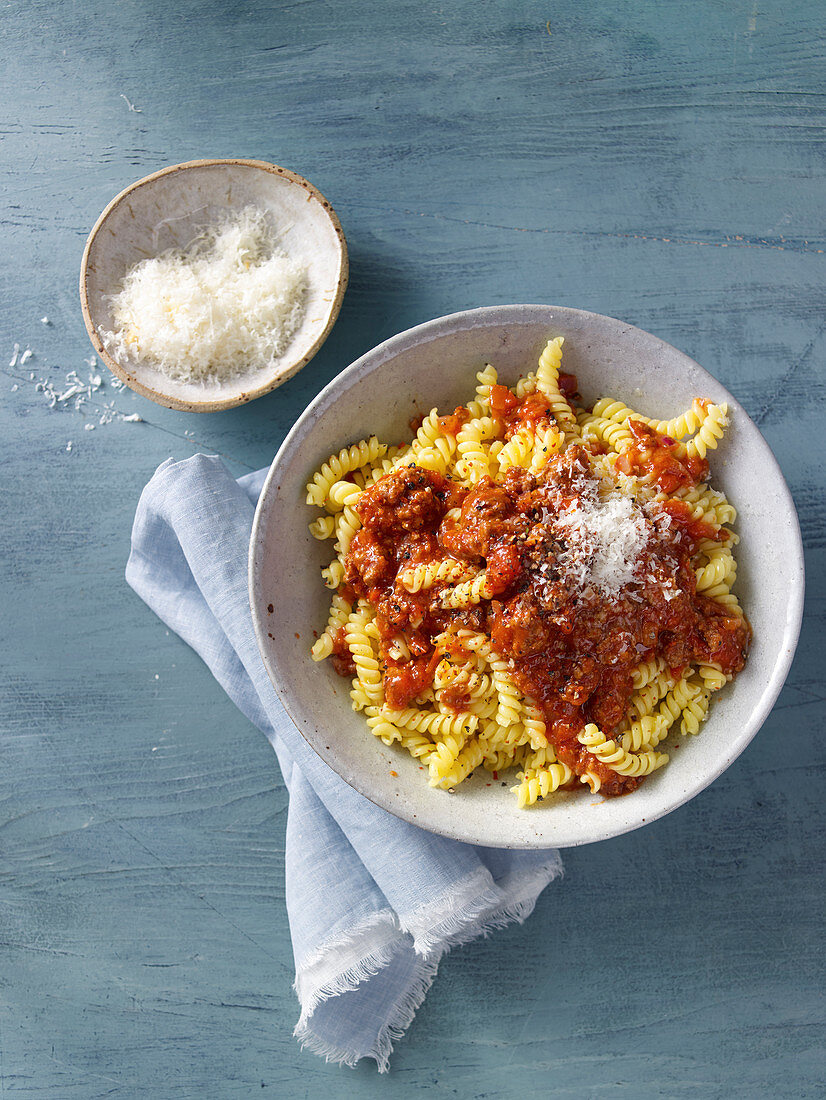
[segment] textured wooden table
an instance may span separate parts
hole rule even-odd
[[[445,1097],[798,1097],[824,1095],[823,729],[824,553],[824,8],[816,1],[658,3],[497,2],[198,3],[4,2],[0,5],[0,354],[2,636],[0,640],[0,1094],[30,1097]],[[297,1048],[290,945],[283,897],[284,789],[267,742],[239,716],[195,656],[141,605],[122,580],[138,492],[163,458],[219,451],[237,474],[268,464],[293,419],[326,381],[370,346],[411,324],[468,306],[540,301],[589,308],[634,322],[686,350],[727,384],[757,421],[780,461],[798,504],[808,554],[807,616],[791,677],[764,729],[736,765],[695,801],[638,833],[566,854],[567,878],[544,895],[530,921],[452,954],[393,1060],[390,1077],[329,1066]],[[279,391],[247,408],[202,417],[162,409],[105,382],[79,411],[70,399],[50,405],[47,381],[62,395],[69,371],[90,375],[75,283],[85,236],[101,208],[124,185],[153,169],[195,156],[268,158],[308,176],[337,207],[351,248],[352,280],[338,324],[316,361]],[[9,367],[15,342],[34,355]],[[109,418],[108,412],[140,413],[142,424]]]

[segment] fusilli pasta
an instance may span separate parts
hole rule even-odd
[[[473,399],[449,417],[430,410],[408,445],[390,448],[372,435],[331,455],[307,484],[307,502],[325,511],[309,525],[313,539],[334,541],[335,557],[321,572],[333,594],[327,625],[311,649],[314,661],[332,657],[352,680],[351,700],[376,738],[389,748],[406,750],[426,770],[431,786],[453,791],[479,766],[493,773],[520,767],[513,791],[519,808],[533,806],[562,789],[613,795],[630,789],[670,759],[658,747],[674,729],[696,735],[706,717],[712,694],[726,686],[744,660],[750,632],[732,588],[736,578],[734,507],[706,482],[706,454],[717,447],[728,421],[726,405],[698,399],[677,417],[658,420],[643,416],[613,397],[602,397],[589,409],[572,404],[577,380],[561,373],[563,338],[549,339],[534,370],[507,389],[490,363],[477,373]],[[704,615],[714,624],[707,634],[719,644],[682,641],[683,650],[668,648],[677,623]]]

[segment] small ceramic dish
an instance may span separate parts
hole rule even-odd
[[[687,356],[656,337],[618,320],[572,309],[543,306],[506,306],[478,309],[431,321],[382,343],[336,377],[300,418],[275,458],[258,506],[250,548],[250,600],[261,653],[277,692],[292,720],[316,752],[344,779],[371,800],[404,819],[448,837],[489,846],[535,848],[578,845],[618,835],[661,817],[701,792],[737,758],[766,719],[788,673],[800,628],[804,588],[802,547],[795,508],[776,461],[755,425],[724,387]],[[582,791],[557,793],[531,808],[518,810],[510,772],[495,783],[481,768],[452,793],[431,788],[415,759],[378,741],[350,705],[349,684],[326,662],[314,663],[309,654],[314,634],[326,626],[330,596],[319,575],[331,556],[330,543],[318,543],[306,527],[320,513],[304,504],[307,481],[326,458],[344,445],[373,434],[394,443],[409,438],[408,422],[435,407],[447,413],[473,395],[476,372],[490,361],[508,386],[534,366],[548,338],[564,335],[564,370],[576,374],[586,404],[606,394],[623,400],[643,414],[667,419],[687,409],[695,396],[728,402],[731,423],[719,448],[710,454],[711,484],[725,492],[738,511],[737,593],[754,630],[753,645],[744,671],[715,696],[708,719],[696,737],[670,739],[679,743],[669,764],[626,797],[608,799]]]
[[[301,369],[318,351],[338,315],[348,279],[348,260],[345,239],[336,214],[322,194],[306,180],[287,169],[261,161],[236,159],[193,161],[165,168],[132,184],[112,200],[99,217],[87,240],[80,272],[80,297],[87,331],[98,355],[115,375],[140,394],[166,407],[201,412],[224,409],[243,404],[273,390]],[[120,362],[105,348],[100,332],[114,330],[111,301],[127,271],[137,262],[172,248],[186,248],[202,227],[251,205],[268,215],[278,233],[280,247],[307,270],[307,292],[303,318],[283,354],[273,365],[222,381],[190,382],[174,380],[145,362]]]

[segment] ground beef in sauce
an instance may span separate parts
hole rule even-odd
[[[445,511],[445,501],[450,485],[441,475],[413,466],[404,466],[393,473],[382,478],[361,496],[356,510],[365,527],[378,537],[392,538],[400,533],[438,525]]]

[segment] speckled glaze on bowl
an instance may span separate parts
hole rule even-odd
[[[311,183],[287,169],[260,160],[197,160],[168,167],[133,183],[110,202],[89,234],[81,265],[80,296],[85,324],[95,350],[112,372],[134,390],[163,406],[197,412],[215,411],[246,403],[276,388],[309,362],[321,346],[338,315],[348,280],[348,258],[345,240],[337,216],[323,195]],[[189,383],[172,380],[146,363],[119,363],[104,349],[99,330],[114,329],[109,300],[131,265],[173,247],[186,247],[201,226],[215,222],[222,214],[250,205],[270,213],[280,244],[290,256],[307,267],[309,286],[304,319],[275,366],[241,375],[226,382]]]
[[[804,582],[800,532],[793,502],[771,451],[740,405],[714,378],[684,354],[654,336],[618,320],[568,308],[514,305],[478,309],[434,320],[396,336],[366,354],[335,379],[302,415],[274,460],[257,509],[250,550],[250,598],[261,654],[282,703],[309,744],[339,775],[368,798],[398,816],[444,836],[484,845],[527,849],[584,844],[615,836],[657,819],[698,794],[737,758],[764,722],[787,676],[800,629]],[[586,403],[612,394],[646,414],[667,419],[688,407],[695,395],[728,402],[732,423],[719,449],[711,454],[711,479],[738,508],[738,594],[754,629],[754,644],[745,670],[715,697],[708,720],[697,737],[672,737],[672,761],[625,798],[606,799],[584,791],[558,794],[527,810],[517,810],[515,795],[481,769],[452,794],[430,788],[417,762],[405,752],[385,747],[350,708],[348,681],[339,678],[327,661],[316,665],[308,655],[314,632],[325,626],[330,598],[318,572],[331,556],[331,543],[319,543],[308,534],[307,523],[320,513],[304,504],[306,483],[322,461],[348,443],[373,433],[392,442],[408,437],[407,421],[437,406],[447,412],[473,395],[476,371],[490,361],[507,385],[534,366],[548,338],[565,336],[564,369],[576,374]]]

